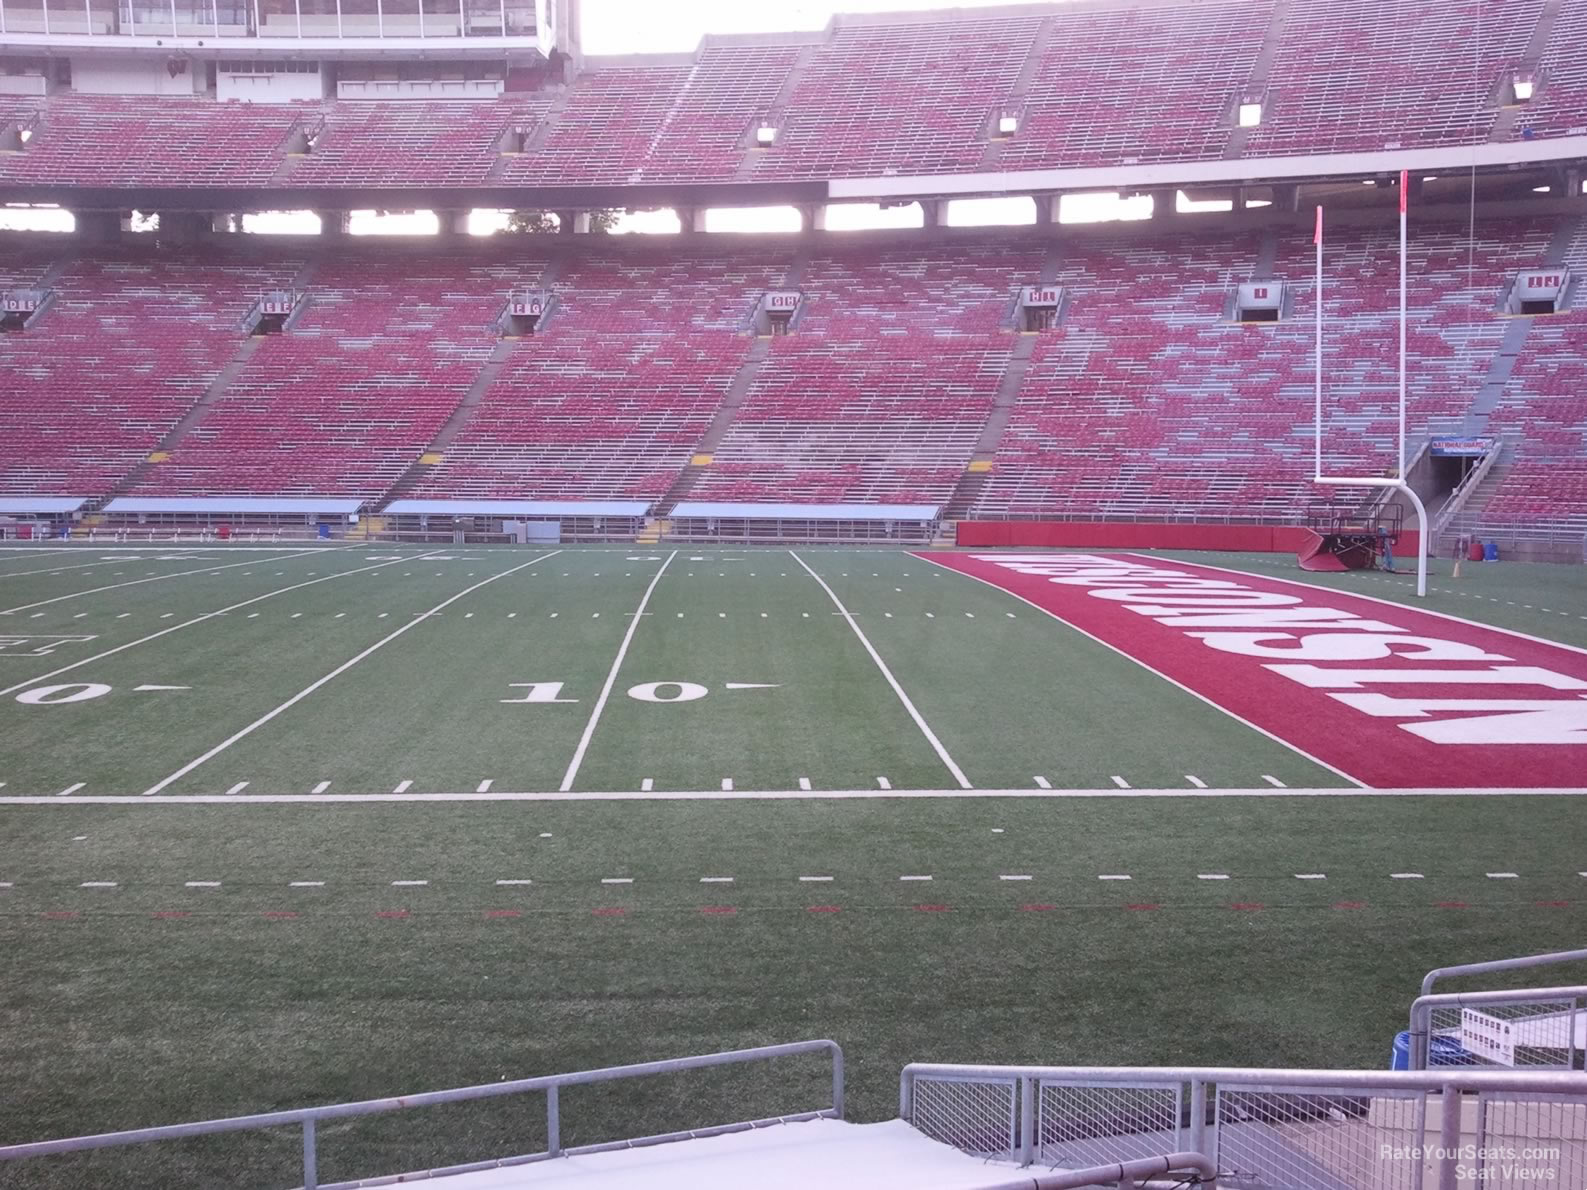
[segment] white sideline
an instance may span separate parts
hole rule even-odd
[[[186,628],[249,606],[267,599],[317,584],[398,564],[393,560],[328,575],[273,590],[232,605],[206,613],[80,660],[0,689],[0,698],[84,665],[90,664],[123,651]]]
[[[100,592],[180,577],[249,565],[260,565],[260,559],[220,565],[208,564],[192,570],[151,576],[64,595],[0,611],[0,615],[8,615]],[[336,552],[367,547],[361,544],[355,546],[327,547],[285,554],[277,558],[263,560],[267,562],[282,561],[318,553]]]
[[[915,723],[962,789],[971,789],[972,785],[924,719],[846,607],[825,581],[791,549],[788,553],[825,591],[862,644]]]
[[[663,562],[653,577],[630,621],[613,664],[610,669],[560,786],[561,791],[565,792],[571,789],[616,680],[621,665],[653,592],[671,561],[676,558],[678,551],[674,550]]]
[[[1073,631],[1102,646],[1241,724],[1281,745],[1292,752],[1361,788],[1366,788],[1365,783],[1239,715],[1202,694],[1168,676],[1144,661],[1131,655],[1120,648],[1086,631],[1054,612],[1013,591],[981,577],[947,566],[924,554],[913,553],[914,556],[950,574],[978,582],[1030,606]]]
[[[556,550],[492,575],[447,598],[425,613],[414,617],[404,624],[231,736],[146,790],[142,796],[153,796],[289,709],[341,674],[443,609],[488,584],[563,552]],[[322,800],[328,795],[318,795]]]
[[[867,789],[822,791],[780,790],[721,792],[717,790],[653,792],[621,791],[538,792],[496,791],[482,794],[466,791],[395,794],[385,792],[324,794],[164,795],[87,795],[62,801],[50,796],[20,795],[0,796],[0,805],[212,805],[285,804],[457,802],[531,802],[830,800],[927,799],[1058,799],[1363,798],[1587,797],[1587,788],[1450,788],[1380,789],[1348,787],[1332,788],[1260,788],[1199,790],[1183,788],[1122,790],[1109,788],[1061,790],[1015,789]]]

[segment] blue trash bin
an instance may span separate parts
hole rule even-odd
[[[331,535],[329,523],[319,523],[317,527],[317,536],[321,539],[329,539]]]
[[[1499,549],[1497,541],[1488,541],[1485,546],[1484,560],[1487,562],[1495,562],[1499,560]]]
[[[1456,1038],[1448,1035],[1435,1034],[1429,1040],[1429,1066],[1468,1066],[1478,1064],[1476,1058],[1460,1044]],[[1394,1038],[1391,1056],[1391,1070],[1410,1070],[1410,1035],[1408,1031],[1400,1031]]]

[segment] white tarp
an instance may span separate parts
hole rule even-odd
[[[940,507],[931,505],[837,504],[739,503],[728,502],[680,502],[670,515],[677,518],[755,519],[760,520],[879,521],[896,521],[919,522],[936,520]]]
[[[259,497],[228,496],[167,498],[119,497],[108,502],[103,511],[113,514],[282,515],[346,515],[355,513],[365,504],[363,499],[343,497]]]
[[[78,511],[86,502],[85,498],[37,496],[39,497],[8,497],[0,498],[0,517],[11,517],[41,515],[58,515]]]
[[[811,1190],[873,1190],[877,1187],[907,1187],[911,1190],[976,1190],[1005,1183],[1020,1173],[1015,1166],[976,1159],[928,1138],[901,1120],[865,1125],[822,1119],[706,1138],[551,1160],[526,1165],[433,1179],[425,1183],[440,1190],[690,1190]]]
[[[476,516],[519,518],[530,517],[615,517],[642,518],[647,514],[649,503],[641,501],[541,501],[519,500],[426,500],[405,499],[394,501],[383,510],[383,515]]]

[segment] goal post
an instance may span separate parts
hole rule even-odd
[[[1418,530],[1417,557],[1417,596],[1425,598],[1427,591],[1428,534],[1429,526],[1424,503],[1406,481],[1407,339],[1407,262],[1408,170],[1400,172],[1400,224],[1398,430],[1395,478],[1360,476],[1328,476],[1324,474],[1322,450],[1323,434],[1323,362],[1324,354],[1323,271],[1324,207],[1317,204],[1314,238],[1315,250],[1315,361],[1314,394],[1314,482],[1324,486],[1395,489],[1406,497],[1416,513]]]

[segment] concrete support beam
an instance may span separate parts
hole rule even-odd
[[[122,234],[122,213],[117,211],[75,211],[76,233],[84,242],[94,244],[114,244],[120,241]]]

